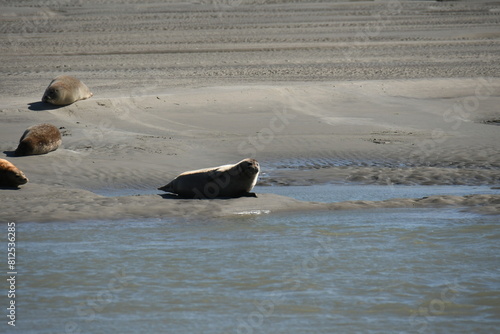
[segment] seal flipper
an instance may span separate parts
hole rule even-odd
[[[247,192],[243,194],[239,197],[251,197],[258,198],[257,194],[252,192]]]

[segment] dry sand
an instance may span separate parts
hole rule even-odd
[[[408,1],[283,3],[279,1],[189,2],[165,4],[127,1],[57,2],[14,2],[0,6],[1,47],[0,148],[1,155],[25,172],[31,181],[19,190],[0,189],[1,220],[38,221],[159,217],[192,215],[214,217],[243,213],[261,213],[297,210],[358,209],[368,207],[416,207],[458,205],[489,213],[500,213],[500,195],[445,196],[370,202],[312,203],[275,195],[227,200],[176,200],[150,192],[186,170],[233,163],[249,156],[258,159],[263,169],[259,185],[314,184],[344,182],[388,184],[444,184],[500,186],[500,1],[459,2]],[[53,123],[63,131],[63,147],[43,156],[11,157],[25,128],[41,122]],[[52,78],[60,74],[74,75],[86,83],[94,93],[93,98],[56,109],[40,102],[42,93]],[[101,189],[132,189],[141,196],[104,197],[92,192]]]

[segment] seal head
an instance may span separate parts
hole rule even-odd
[[[27,183],[29,181],[25,174],[14,165],[10,162],[4,159],[0,159],[0,187],[16,188]]]
[[[53,103],[53,101],[55,101],[59,100],[61,95],[58,88],[56,87],[48,87],[44,94],[42,98],[42,101],[46,103]]]

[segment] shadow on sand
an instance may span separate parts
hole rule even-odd
[[[200,200],[214,200],[212,199],[221,200],[226,200],[235,198],[246,197],[252,197],[257,198],[258,196],[254,193],[249,192],[251,193],[246,193],[236,197],[225,197],[205,198],[198,198],[184,197],[176,195],[171,193],[159,194],[158,195],[165,199],[170,199],[187,200],[191,199],[191,200],[195,199]]]
[[[58,106],[47,103],[41,101],[37,101],[37,102],[28,103],[28,109],[34,111],[54,110],[64,107],[65,106]]]
[[[7,157],[17,157],[17,155],[15,155],[15,150],[11,151],[3,151],[3,152],[6,156]]]
[[[9,186],[0,186],[0,190],[19,190],[22,189],[18,186],[11,187]]]

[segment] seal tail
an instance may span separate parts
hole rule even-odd
[[[156,188],[159,190],[161,190],[167,192],[173,192],[173,188],[172,183],[171,181],[170,183],[162,187]]]

